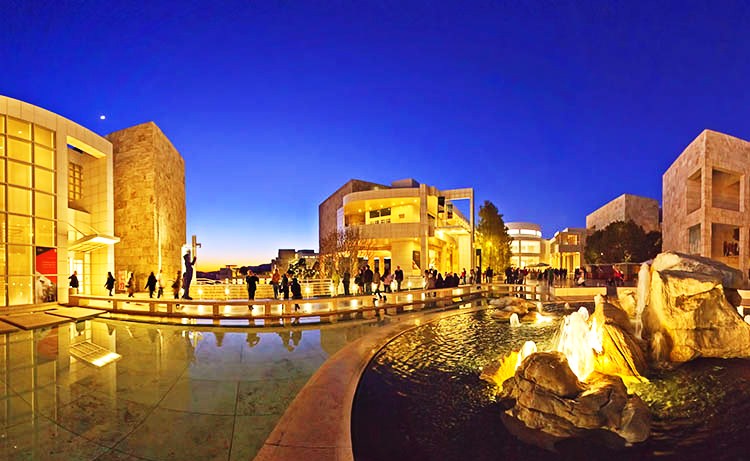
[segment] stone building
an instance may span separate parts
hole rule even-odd
[[[750,238],[750,188],[750,143],[741,139],[710,130],[705,130],[689,144],[663,175],[663,250],[670,250],[710,257],[739,269],[746,275],[750,268],[748,246]]]
[[[183,158],[156,124],[148,122],[109,134],[107,138],[112,142],[114,163],[114,229],[121,242],[115,246],[115,261],[116,277],[121,285],[125,283],[128,272],[133,272],[139,290],[143,287],[150,272],[161,269],[168,288],[182,264],[182,248],[186,241],[185,167]]]
[[[631,220],[642,227],[645,232],[660,231],[659,205],[658,200],[629,194],[624,194],[607,203],[590,214],[586,216],[586,228],[590,230],[601,230],[605,228],[610,224],[617,221],[626,221]]]
[[[427,268],[434,268],[442,272],[449,271],[460,273],[464,267],[468,272],[474,265],[474,216],[473,188],[441,190],[409,179],[392,182],[390,186],[351,179],[319,205],[319,240],[322,245],[325,238],[338,230],[357,228],[360,236],[371,243],[371,267],[378,268],[382,272],[388,268],[395,270],[396,266],[401,266],[406,276],[418,275]],[[454,205],[453,200],[469,200],[472,217],[466,219]]]

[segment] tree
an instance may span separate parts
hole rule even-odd
[[[358,268],[358,262],[360,258],[371,259],[374,255],[374,241],[363,237],[358,227],[348,227],[347,228],[334,231],[325,236],[321,241],[321,245],[319,253],[320,271],[321,275],[326,278],[336,278],[335,275],[341,275],[347,270],[353,278]]]
[[[509,266],[512,254],[510,246],[512,240],[508,233],[502,217],[497,208],[492,202],[486,200],[480,207],[479,214],[479,221],[477,227],[478,234],[477,238],[479,246],[482,250],[483,262],[486,267],[492,267],[495,272],[500,271]]]
[[[584,257],[587,263],[598,264],[603,264],[627,262],[639,263],[654,258],[661,250],[661,233],[657,231],[646,233],[643,228],[631,220],[627,221],[617,221],[610,224],[605,228],[597,231],[587,238],[584,253]]]

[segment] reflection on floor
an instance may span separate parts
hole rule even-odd
[[[88,320],[41,329],[0,334],[0,459],[79,460],[173,460],[194,459],[251,460],[288,405],[308,379],[327,358],[349,342],[364,334],[373,324],[351,323],[339,326],[269,330],[188,329],[177,326],[133,324],[106,320]],[[81,360],[72,356],[71,350],[92,344],[108,359]]]

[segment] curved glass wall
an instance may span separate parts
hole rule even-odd
[[[57,225],[55,183],[55,132],[23,120],[0,115],[0,306],[20,305],[51,301],[56,298],[57,282],[57,250],[56,231]]]

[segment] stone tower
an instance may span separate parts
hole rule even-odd
[[[115,276],[119,283],[123,283],[126,272],[134,272],[137,290],[142,290],[151,271],[155,273],[162,269],[165,287],[165,292],[169,293],[171,283],[181,266],[181,248],[186,242],[186,212],[184,159],[156,124],[149,122],[111,133],[106,137],[113,143],[114,210],[114,223],[115,233],[121,240],[115,247]]]

